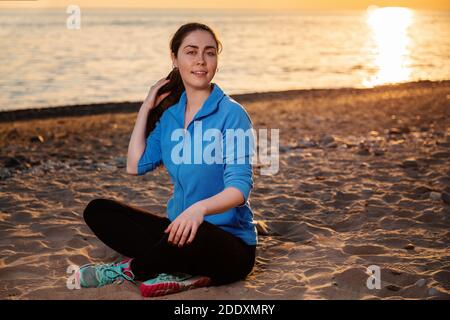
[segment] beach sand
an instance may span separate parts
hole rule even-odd
[[[223,286],[196,289],[153,299],[450,299],[450,81],[434,82],[425,81],[366,89],[307,90],[243,95],[235,98],[248,110],[256,129],[265,128],[280,129],[280,171],[273,176],[261,175],[259,166],[255,166],[255,184],[250,200],[259,229],[256,266],[246,280]],[[134,284],[112,285],[97,289],[69,290],[66,286],[68,265],[114,261],[119,255],[100,242],[83,222],[82,211],[89,201],[96,198],[116,199],[163,216],[172,188],[168,175],[162,167],[143,176],[128,175],[125,170],[127,147],[136,116],[135,112],[3,122],[0,126],[0,299],[143,299]],[[381,289],[368,289],[368,266],[380,267]]]

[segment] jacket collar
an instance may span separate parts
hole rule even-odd
[[[210,94],[194,117],[191,122],[193,122],[198,119],[206,116],[214,112],[218,108],[218,104],[225,94],[221,89],[216,83],[211,83],[213,84],[213,88]],[[181,127],[184,127],[185,110],[186,106],[187,99],[186,94],[186,90],[184,90],[177,104],[172,108],[167,109],[176,119]]]

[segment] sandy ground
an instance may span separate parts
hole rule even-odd
[[[280,171],[274,176],[260,175],[260,167],[255,167],[255,186],[250,199],[258,223],[259,235],[256,266],[247,279],[226,286],[202,288],[157,298],[164,299],[450,299],[450,82],[425,82],[368,89],[311,90],[241,96],[239,100],[250,114],[256,128],[280,128]],[[129,283],[94,289],[70,290],[66,287],[68,265],[95,262],[112,262],[118,255],[98,241],[83,222],[81,214],[87,203],[94,198],[114,198],[164,216],[166,202],[173,190],[164,167],[140,177],[127,175],[125,169],[127,146],[136,115],[132,112],[0,123],[0,299],[142,299],[137,287]],[[381,289],[369,289],[366,284],[369,275],[366,268],[373,264],[381,268]]]

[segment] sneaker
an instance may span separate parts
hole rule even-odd
[[[130,263],[132,259],[128,259],[118,263],[100,264],[101,265],[88,264],[81,267],[77,273],[77,279],[82,287],[87,288],[96,288],[101,287],[108,284],[114,283],[119,284],[126,280],[133,282],[135,277],[133,273],[130,268]]]
[[[174,273],[170,274],[164,273],[160,273],[156,278],[152,279],[146,281],[141,284],[140,289],[142,296],[147,297],[153,297],[180,292],[190,289],[203,287],[209,285],[212,280],[208,277],[199,275],[200,276],[193,276],[188,274],[182,273]]]

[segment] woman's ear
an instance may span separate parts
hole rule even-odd
[[[177,60],[173,52],[171,52],[172,65],[173,67],[177,67],[177,63],[176,59]]]

